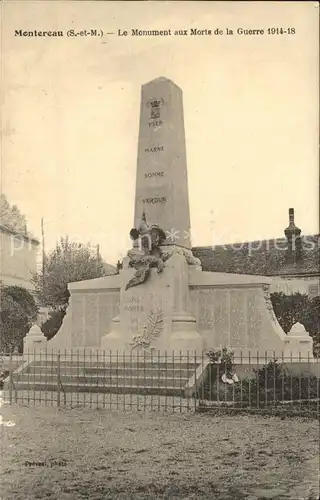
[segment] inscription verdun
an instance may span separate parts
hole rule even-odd
[[[145,173],[145,178],[150,178],[159,176],[162,177],[164,176],[164,172],[163,171],[161,172],[150,172],[146,174]]]
[[[139,225],[144,210],[148,220],[160,226],[168,235],[174,227],[176,237],[174,243],[190,248],[190,220],[185,139],[183,111],[182,92],[180,88],[170,80],[160,77],[142,86],[140,116],[137,169],[135,205],[134,228]],[[173,243],[169,239],[168,243]]]

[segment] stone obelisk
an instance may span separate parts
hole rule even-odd
[[[182,90],[168,78],[160,77],[142,86],[141,95],[140,123],[139,132],[136,185],[134,227],[139,224],[144,211],[148,221],[158,225],[164,230],[167,237],[166,244],[174,244],[188,248],[191,246],[190,235],[190,218],[187,171]]]
[[[121,284],[120,297],[120,313],[112,321],[111,332],[102,339],[102,347],[106,349],[129,350],[136,341],[141,348],[146,338],[150,340],[149,347],[161,351],[200,351],[202,344],[202,340],[197,330],[196,321],[191,312],[191,303],[188,283],[189,277],[189,265],[197,265],[190,248],[190,219],[182,95],[181,89],[168,79],[160,77],[142,86],[135,202],[134,228],[141,228],[143,213],[150,227],[159,226],[167,238],[161,244],[161,251],[167,252],[169,256],[161,266],[162,271],[153,267],[149,269],[146,280],[137,285],[145,262],[151,257],[147,254],[130,257],[129,252],[120,275]],[[160,329],[157,335],[153,332],[159,318]],[[133,280],[136,284],[128,288],[128,283]],[[137,266],[135,258],[142,259]]]

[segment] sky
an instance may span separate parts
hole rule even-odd
[[[130,246],[129,234],[133,219],[141,85],[159,76],[164,76],[174,81],[183,91],[190,202],[192,245],[202,246],[283,236],[283,231],[288,222],[288,207],[295,207],[296,222],[304,234],[318,233],[319,195],[318,150],[319,124],[318,79],[319,65],[319,5],[315,2],[69,2],[58,1],[34,2],[28,1],[3,1],[1,5],[2,45],[2,123],[1,190],[26,215],[29,230],[40,238],[40,222],[43,217],[46,251],[50,250],[62,236],[68,235],[72,240],[99,244],[102,256],[111,264],[123,257]],[[175,37],[119,37],[117,31],[136,29],[223,29],[224,35]],[[15,30],[72,30],[95,29],[116,34],[96,38],[78,37],[48,38],[15,36]],[[294,28],[296,34],[270,35],[225,35],[226,29],[267,29],[271,27]]]

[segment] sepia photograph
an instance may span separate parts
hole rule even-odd
[[[1,11],[0,341],[0,500],[141,500],[319,500],[320,496],[320,242],[319,219],[319,3],[310,1],[161,1],[1,0]]]

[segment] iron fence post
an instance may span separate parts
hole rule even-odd
[[[317,412],[318,416],[320,412],[320,390],[319,382],[320,378],[319,367],[319,357],[317,357],[317,376],[316,380],[317,390]]]
[[[290,376],[290,395],[291,407],[293,407],[293,382],[292,365],[293,361],[292,360],[292,350],[290,353],[290,361],[291,365]]]
[[[96,365],[97,377],[97,391],[96,400],[97,408],[99,408],[99,367],[100,363],[99,352],[97,348],[96,355],[96,359],[97,367]]]
[[[173,349],[172,354],[172,379],[173,393],[172,404],[173,408],[173,412],[175,412],[175,375],[174,371],[175,367],[175,362],[174,358],[175,354]],[[180,403],[181,405],[181,402]]]
[[[285,398],[284,378],[285,369],[284,366],[284,351],[282,351],[282,364],[281,379],[281,383],[282,399],[282,403],[284,402]]]
[[[259,360],[259,351],[257,351],[257,391],[256,395],[257,401],[257,409],[261,408],[260,407],[260,388],[259,383],[260,385],[259,372],[260,370],[259,365],[260,367]]]
[[[125,352],[123,349],[122,358],[123,367],[122,365],[123,371],[123,386],[126,387],[127,380],[126,377],[126,363],[125,356]],[[125,412],[126,406],[126,394],[124,390],[123,399],[123,409]]]
[[[60,407],[60,350],[57,355],[57,406]]]
[[[89,371],[90,375],[89,376],[89,382],[88,386],[90,398],[90,408],[92,408],[92,373],[92,349],[90,348],[90,354]]]
[[[146,409],[146,364],[147,360],[146,355],[146,351],[144,348],[143,355],[143,382],[144,386],[143,391],[143,410],[145,413]]]
[[[299,351],[299,407],[301,410],[302,390],[302,386],[301,369],[301,351]]]
[[[159,391],[160,389],[160,383],[161,381],[160,376],[161,372],[160,368],[161,368],[162,359],[160,355],[160,350],[158,350],[157,364],[158,368],[158,378],[157,382]],[[161,405],[161,401],[159,393],[158,395],[158,411],[160,411]]]
[[[264,405],[265,403],[265,408],[267,408],[268,402],[268,364],[267,351],[265,351],[265,400]]]
[[[275,361],[276,363],[275,356],[275,351],[273,351],[273,405],[275,408],[276,402],[276,372]]]
[[[9,396],[10,406],[12,403],[12,389],[13,383],[12,366],[12,349],[10,346],[9,358],[10,362],[9,369],[10,369],[9,376]]]
[[[189,350],[187,350],[187,377],[188,381],[190,378],[190,374],[189,369],[190,371],[189,361],[190,363],[189,356]],[[190,395],[188,391],[187,396],[187,407],[189,413],[190,405]]]
[[[194,409],[196,412],[197,404],[197,381],[196,377],[197,365],[197,361],[196,352],[195,350],[194,361]]]
[[[243,387],[242,378],[240,381],[240,406],[242,409],[243,405]],[[241,368],[242,370],[243,362],[243,355],[242,350],[241,348],[240,355],[240,362]]]
[[[251,361],[251,352],[249,349],[249,371],[250,375],[248,383],[248,395],[249,409],[251,409],[251,374],[252,370]]]

